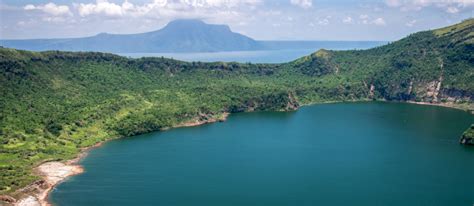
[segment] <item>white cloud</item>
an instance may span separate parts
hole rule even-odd
[[[430,7],[439,8],[449,13],[457,13],[461,11],[461,10],[465,10],[469,11],[474,8],[474,0],[386,0],[385,2],[387,6],[392,7],[399,8],[403,11],[417,11],[422,9],[426,7]]]
[[[302,8],[307,9],[311,7],[312,7],[312,0],[290,0],[290,3],[294,5],[298,6]]]
[[[122,16],[125,12],[126,10],[134,7],[135,6],[127,1],[125,1],[122,5],[114,4],[116,3],[111,3],[106,0],[97,0],[96,3],[91,3],[85,4],[81,3],[77,6],[77,10],[78,10],[80,16],[87,16],[93,14],[103,14],[107,16]]]
[[[375,18],[375,19],[370,17],[370,16],[366,14],[362,14],[359,16],[359,20],[358,23],[361,24],[369,25],[384,26],[386,25],[386,23],[385,19],[381,17]]]
[[[326,25],[330,24],[330,18],[331,20],[332,16],[327,15],[329,16],[327,16],[323,18],[318,18],[316,22],[318,25],[326,26]]]
[[[412,20],[408,22],[405,24],[405,25],[409,27],[413,27],[417,22],[417,20]]]
[[[352,17],[348,17],[350,16],[346,17],[341,21],[345,24],[352,24],[353,22],[353,21]]]
[[[114,3],[107,0],[96,0],[95,3],[86,3],[74,4],[78,11],[79,15],[83,17],[91,15],[102,15],[114,17],[127,16],[144,16],[149,15],[154,16],[158,15],[167,16],[177,15],[178,16],[186,16],[194,12],[194,13],[191,17],[196,16],[198,9],[202,14],[197,16],[205,16],[225,12],[229,9],[241,6],[245,6],[249,8],[252,8],[262,3],[262,0],[154,0],[149,3],[145,3],[140,5],[131,3],[127,0],[126,0],[121,4]],[[213,8],[217,8],[222,9],[218,12],[210,12],[206,10]]]
[[[366,14],[362,14],[358,17],[361,19],[367,19],[370,17]]]
[[[446,10],[446,12],[451,13],[458,13],[459,11],[459,9],[455,7],[448,7]]]
[[[183,4],[194,7],[235,7],[241,5],[253,5],[260,4],[262,0],[179,0],[180,3]]]
[[[83,22],[100,21],[102,17],[106,17],[113,21],[143,21],[152,20],[152,23],[146,23],[148,29],[155,28],[171,20],[180,18],[193,19],[202,19],[210,23],[224,23],[234,25],[241,27],[248,27],[248,25],[239,22],[252,22],[252,18],[259,16],[261,11],[258,7],[262,5],[264,0],[146,0],[141,3],[135,2],[131,0],[91,0],[86,2],[71,3],[73,6],[58,5],[51,3],[42,5],[34,4],[23,5],[22,9],[26,11],[41,11],[51,15],[39,15],[37,19],[47,22],[55,23],[76,21],[75,22]],[[75,16],[80,18],[73,18]]]
[[[327,19],[321,19],[323,20],[318,20],[318,22],[316,22],[320,25],[323,25],[324,26],[329,24],[329,20]]]
[[[29,5],[24,6],[24,10],[34,10],[37,8],[33,5],[31,4],[27,4]]]
[[[54,3],[50,3],[52,2],[42,5],[34,6],[36,5],[29,4],[23,7],[23,9],[28,11],[33,10],[39,10],[48,14],[55,16],[63,16],[67,15],[72,16],[72,12],[70,10],[68,6],[64,5],[57,5]]]
[[[368,19],[370,17],[366,14],[361,14],[359,17],[359,19],[362,21],[359,23],[365,24],[369,24],[370,23]]]
[[[45,17],[41,19],[46,22],[59,23],[64,22],[68,19],[61,17]]]
[[[372,23],[378,26],[385,26],[386,24],[385,20],[384,19],[379,17],[379,18],[376,19],[372,21]]]

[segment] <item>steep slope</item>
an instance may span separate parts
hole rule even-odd
[[[123,34],[125,35],[101,33],[95,36],[83,38],[63,39],[48,39],[26,40],[1,40],[0,45],[7,47],[38,51],[52,50],[75,51],[95,51],[118,52],[204,52],[227,51],[252,50],[259,48],[259,43],[250,38],[240,34],[232,32],[228,26],[207,24],[199,20],[176,20],[171,22],[161,29],[156,31],[138,34]]]
[[[452,106],[473,109],[474,77],[473,36],[474,20],[470,19],[454,26],[432,31],[421,32],[385,46],[363,51],[335,51],[321,50],[313,54],[285,64],[258,64],[182,62],[163,58],[149,58],[131,59],[110,54],[86,52],[32,52],[0,48],[0,109],[0,193],[9,194],[37,179],[31,172],[34,167],[43,161],[71,159],[83,148],[108,139],[139,134],[194,122],[204,122],[221,117],[223,113],[262,110],[280,110],[285,111],[297,109],[298,105],[331,101],[356,101],[374,99],[401,101],[419,101],[437,103],[449,102]]]
[[[319,76],[329,74],[347,78],[349,82],[363,82],[365,90],[369,91],[371,98],[404,101],[418,101],[438,103],[445,102],[472,102],[474,98],[474,19],[469,19],[459,24],[437,30],[421,32],[413,34],[408,37],[390,44],[372,49],[360,51],[332,51],[322,50],[292,62],[287,65],[297,72],[314,76]]]

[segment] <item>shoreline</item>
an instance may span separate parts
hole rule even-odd
[[[90,150],[99,147],[106,142],[118,138],[112,138],[112,139],[101,142],[89,147],[82,148],[80,153],[74,159],[63,161],[50,161],[42,163],[34,169],[34,172],[40,176],[41,180],[32,183],[16,192],[25,193],[23,198],[10,203],[11,205],[20,206],[53,206],[48,200],[48,197],[53,188],[70,177],[84,172],[83,166],[79,164],[80,160],[86,157]],[[205,124],[225,121],[231,113],[228,112],[224,112],[215,116],[211,115],[200,114],[199,116],[191,120],[177,124],[173,126],[161,129],[160,131],[165,131],[174,128],[199,126]],[[469,105],[465,108],[455,104],[422,102],[408,101],[398,102],[396,103],[403,103],[423,105],[439,106],[444,107],[462,110],[474,115],[474,111],[471,105]],[[308,106],[320,104],[325,104],[349,102],[374,102],[372,101],[333,101],[313,103],[301,105],[302,106]],[[381,102],[391,102],[382,100]],[[2,198],[10,198],[6,196]],[[27,191],[31,189],[34,191]]]
[[[440,103],[422,102],[410,101],[406,101],[405,103],[421,105],[426,105],[443,107],[455,109],[464,111],[474,115],[474,105],[472,104],[466,104],[466,107],[461,106],[464,104],[446,103]]]
[[[308,106],[322,104],[327,104],[348,103],[358,103],[379,102],[398,103],[413,104],[422,105],[435,106],[449,108],[464,111],[474,115],[474,104],[457,104],[452,102],[444,103],[421,102],[413,101],[390,101],[382,99],[378,99],[374,100],[358,100],[338,101],[324,101],[322,102],[303,104],[299,106]]]
[[[118,138],[112,138],[112,139],[101,142],[89,147],[82,148],[80,153],[75,158],[64,161],[49,161],[41,163],[34,169],[34,173],[41,177],[41,180],[36,181],[16,192],[20,193],[24,193],[23,197],[19,200],[11,199],[15,201],[10,203],[15,206],[53,206],[48,200],[50,193],[54,188],[56,186],[68,178],[82,173],[85,171],[82,165],[78,163],[87,156],[89,151],[93,149],[102,146],[105,142]],[[173,128],[198,126],[210,123],[221,122],[226,120],[230,113],[225,112],[216,116],[201,115],[196,119],[181,123],[171,127],[162,129],[161,131],[169,130]],[[5,196],[6,200],[7,199],[12,197]]]
[[[41,180],[36,181],[33,183],[20,190],[20,193],[24,192],[24,197],[12,203],[12,205],[19,206],[52,206],[48,199],[50,193],[54,188],[56,186],[70,177],[76,175],[80,174],[84,172],[84,168],[78,163],[87,156],[89,151],[93,149],[101,146],[105,141],[88,147],[82,148],[80,153],[74,158],[69,160],[63,161],[50,161],[44,162],[40,164],[34,168],[34,173],[41,177]]]

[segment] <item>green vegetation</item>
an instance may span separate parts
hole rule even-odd
[[[461,144],[470,145],[474,145],[474,124],[472,125],[471,126],[471,127],[466,130],[461,137],[460,142]]]
[[[0,146],[0,193],[9,194],[37,179],[31,169],[43,161],[71,159],[82,149],[108,139],[140,134],[166,128],[204,116],[209,117],[218,116],[225,112],[238,112],[260,110],[291,110],[302,104],[336,101],[355,101],[375,99],[398,101],[420,101],[437,103],[448,102],[472,109],[474,94],[474,47],[473,40],[474,20],[470,19],[458,25],[433,31],[420,32],[396,42],[376,48],[362,51],[333,51],[321,50],[313,54],[285,64],[259,64],[183,62],[164,58],[149,58],[131,59],[110,54],[86,52],[32,52],[0,48]]]

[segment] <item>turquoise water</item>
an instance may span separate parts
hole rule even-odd
[[[56,205],[101,205],[165,205],[169,206],[188,205],[224,206],[229,205],[247,206],[252,205],[366,205],[405,205],[474,205],[474,147],[466,147],[458,144],[458,137],[474,120],[474,116],[462,111],[440,107],[395,103],[341,103],[309,106],[294,112],[265,112],[232,114],[226,122],[187,128],[181,128],[111,141],[92,151],[82,162],[87,172],[80,175],[72,177],[52,191],[49,199]]]

